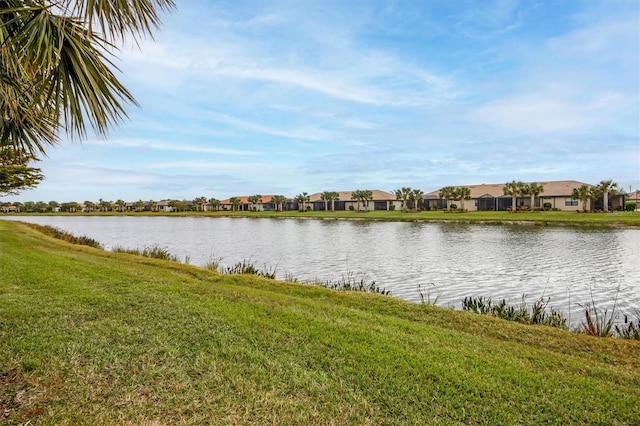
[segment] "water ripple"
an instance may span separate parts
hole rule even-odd
[[[349,275],[370,281],[391,291],[394,296],[417,302],[420,298],[419,286],[441,305],[459,307],[463,297],[481,295],[498,299],[505,298],[512,303],[519,303],[525,294],[530,302],[541,297],[550,297],[552,306],[576,317],[581,305],[593,302],[599,307],[611,309],[615,305],[628,312],[640,308],[640,230],[598,230],[544,227],[406,223],[253,219],[241,218],[135,217],[14,216],[10,218],[55,226],[78,235],[85,235],[98,240],[109,249],[115,246],[138,248],[156,244],[167,248],[181,259],[189,258],[192,264],[204,265],[212,259],[220,259],[223,267],[248,259],[259,267],[275,267],[279,278],[293,276],[303,281],[338,280]]]

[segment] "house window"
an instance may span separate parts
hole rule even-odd
[[[578,206],[578,200],[576,199],[569,198],[565,198],[565,206]]]

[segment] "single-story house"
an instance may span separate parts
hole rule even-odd
[[[232,198],[238,199],[240,203],[239,208],[240,211],[273,211],[279,208],[273,201],[273,195],[261,195],[261,202],[257,203],[253,203],[248,199],[253,196],[237,196],[222,200],[220,206],[221,210],[227,210],[231,211],[233,208]],[[295,207],[291,199],[287,199],[283,206],[283,210],[293,210]]]
[[[168,200],[162,200],[157,202],[156,207],[156,211],[161,212],[171,212],[174,210],[172,206],[169,205],[171,201],[171,200],[166,199]]]
[[[553,181],[537,182],[538,185],[543,187],[543,192],[534,198],[532,206],[530,195],[518,195],[516,201],[517,207],[531,209],[537,207],[543,208],[547,202],[553,208],[565,211],[574,211],[582,209],[582,201],[572,198],[573,189],[577,189],[585,183],[571,180],[562,181]],[[471,190],[471,200],[464,200],[464,208],[470,211],[493,211],[506,210],[512,206],[512,196],[503,194],[504,183],[492,184],[470,185],[466,186]],[[440,190],[436,190],[425,194],[424,209],[440,209],[445,207],[445,201],[440,198],[439,194]],[[615,210],[624,205],[624,193],[613,197],[609,197],[610,209]],[[602,209],[603,203],[602,198],[594,202],[588,201],[587,210]],[[461,201],[451,201],[460,207]]]
[[[338,191],[338,200],[325,202],[322,198],[322,193],[315,193],[310,195],[308,205],[313,211],[330,210],[341,211],[353,209],[354,210],[364,210],[368,211],[379,210],[390,210],[394,208],[399,210],[401,206],[401,202],[397,200],[395,195],[386,191],[376,190],[372,190],[372,200],[364,201],[359,201],[352,198],[353,191]]]
[[[5,213],[16,213],[20,211],[20,210],[17,206],[13,205],[3,205],[1,206],[0,207],[0,212]]]

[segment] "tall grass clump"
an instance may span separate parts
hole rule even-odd
[[[602,337],[609,337],[613,336],[614,327],[617,316],[615,309],[615,304],[611,311],[607,309],[603,310],[597,308],[593,301],[584,305],[579,305],[584,308],[585,319],[580,326],[580,331],[591,336]]]
[[[178,257],[170,253],[168,249],[164,247],[157,245],[151,245],[153,246],[148,246],[142,249],[130,249],[119,246],[114,247],[112,250],[114,252],[121,253],[125,253],[132,254],[145,257],[166,260],[171,261],[178,262]]]
[[[621,338],[633,340],[640,340],[640,310],[638,310],[635,315],[636,317],[636,321],[630,320],[629,319],[628,315],[624,314],[624,323],[615,325],[614,329],[617,336]]]
[[[391,295],[391,291],[385,289],[378,286],[375,281],[364,278],[359,278],[349,271],[346,276],[344,275],[338,280],[316,280],[311,284],[339,291],[351,291],[373,293],[384,295]]]
[[[426,294],[424,293],[422,289],[422,285],[418,285],[418,292],[421,300],[421,304],[426,305],[436,305],[438,301],[440,294],[439,292],[435,297],[432,298],[431,291],[432,290],[428,289],[427,288]],[[430,283],[429,282],[428,287],[435,287],[435,283]]]
[[[76,236],[72,234],[57,228],[47,225],[42,225],[31,223],[25,223],[30,227],[42,233],[51,237],[65,241],[73,244],[84,245],[89,246],[95,248],[102,249],[102,245],[96,240],[85,236]]]
[[[529,307],[526,301],[526,296],[523,294],[522,301],[519,305],[509,305],[505,299],[503,299],[495,305],[490,298],[486,298],[482,296],[476,297],[464,297],[462,304],[462,309],[480,314],[493,316],[499,318],[524,324],[543,325],[564,329],[568,329],[567,320],[562,313],[552,308],[548,308],[550,298],[546,298],[542,297],[538,299]]]
[[[224,268],[222,272],[226,274],[244,274],[255,275],[271,279],[275,279],[276,275],[276,269],[269,267],[265,265],[265,269],[263,270],[258,269],[254,264],[246,260],[237,263],[232,266],[228,266]]]
[[[579,331],[592,336],[601,337],[609,337],[613,336],[614,327],[618,314],[616,311],[618,293],[620,289],[616,290],[613,306],[611,310],[606,309],[602,310],[597,308],[593,295],[593,287],[591,290],[591,301],[585,305],[578,304],[584,309],[585,318],[579,327]]]
[[[222,257],[217,257],[212,254],[211,255],[208,260],[204,266],[207,269],[214,271],[220,271],[221,264],[222,260]]]

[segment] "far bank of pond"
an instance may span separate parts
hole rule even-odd
[[[447,223],[502,225],[570,226],[575,227],[623,228],[635,228],[640,229],[640,211],[631,212],[621,211],[606,213],[584,213],[560,211],[522,212],[513,213],[500,211],[452,212],[436,211],[407,212],[397,211],[369,211],[365,212],[347,211],[308,211],[304,212],[294,211],[262,211],[258,212],[244,211],[206,211],[162,212],[136,211],[118,212],[109,212],[75,213],[27,213],[18,215],[39,216],[45,215],[60,216],[138,216],[197,217],[232,217],[290,219],[345,220],[356,220],[408,222]]]
[[[12,216],[11,219],[54,226],[77,235],[83,235],[99,240],[108,250],[114,247],[141,248],[156,245],[164,247],[183,261],[202,266],[215,260],[225,267],[246,259],[260,269],[275,269],[278,278],[311,282],[315,280],[338,280],[346,276],[373,281],[380,287],[390,290],[393,296],[419,302],[422,295],[438,300],[438,305],[459,307],[463,297],[482,295],[518,303],[525,294],[529,301],[542,297],[551,297],[551,305],[576,321],[583,305],[593,300],[600,307],[612,307],[614,303],[629,314],[640,307],[640,229],[597,229],[566,227],[506,226],[382,221],[310,220],[274,220],[253,218],[156,216]]]

